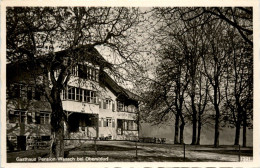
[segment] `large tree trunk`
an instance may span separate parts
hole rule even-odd
[[[218,91],[217,84],[214,88],[214,106],[216,114],[215,117],[215,132],[214,143],[214,147],[219,147],[219,122],[220,114],[219,107],[217,101],[218,103]]]
[[[240,134],[241,122],[237,121],[236,125],[235,136],[235,140],[234,145],[239,145]]]
[[[243,113],[243,147],[246,147],[246,142],[247,144],[246,139],[246,133],[247,129],[246,131],[247,127],[247,116],[245,110]]]
[[[181,119],[180,132],[180,144],[184,144],[184,131],[185,123],[183,115],[182,114],[180,115]]]
[[[192,78],[191,87],[191,91],[190,96],[191,100],[192,116],[192,140],[191,145],[195,145],[196,144],[196,140],[197,124],[197,112],[195,104],[196,85],[195,79],[196,73],[196,64],[193,62],[196,60],[191,59],[192,61],[191,70],[193,70],[189,73],[191,73],[191,80]]]
[[[62,102],[60,97],[60,93],[58,89],[57,88],[53,88],[51,94],[53,101],[51,104],[52,111],[51,118],[51,140],[50,157],[56,157],[54,158],[60,157],[64,157],[64,129],[65,119],[63,111]]]
[[[199,114],[198,121],[198,133],[197,138],[196,145],[200,145],[200,141],[201,129],[202,125],[201,120],[201,114]]]
[[[191,145],[195,145],[196,143],[196,138],[197,124],[197,112],[194,101],[195,101],[194,99],[194,95],[191,96],[192,106],[192,128],[193,126],[192,133],[192,140]]]
[[[235,121],[236,121],[236,126],[235,124],[236,128],[235,135],[235,140],[234,145],[239,145],[240,136],[240,132],[242,120],[243,108],[241,107],[240,100],[240,95],[236,94],[236,98],[237,112],[237,117]],[[234,114],[234,111],[233,112]]]
[[[178,111],[176,115],[175,126],[175,133],[174,140],[174,144],[179,144],[179,115]]]
[[[215,134],[214,143],[214,147],[219,147],[219,119],[220,115],[219,108],[217,107],[215,107],[216,112],[215,123]]]

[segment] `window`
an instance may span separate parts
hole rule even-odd
[[[78,75],[80,78],[87,79],[88,78],[87,74],[87,70],[85,66],[81,65],[79,65],[78,71]]]
[[[10,110],[9,113],[9,123],[25,123],[26,121],[26,112],[24,111],[15,110],[15,111]]]
[[[122,135],[123,133],[123,121],[125,120],[117,119],[117,133],[118,135]]]
[[[13,97],[17,98],[21,97],[21,92],[20,87],[21,89],[20,85],[14,85],[13,90],[14,92]]]
[[[107,125],[108,127],[112,127],[112,119],[110,118],[105,119],[107,120]]]
[[[114,101],[111,99],[103,99],[103,109],[112,109],[112,111],[115,111],[115,108],[114,110],[115,106]],[[101,100],[99,100],[100,102],[100,109],[102,107],[101,104]]]
[[[27,87],[22,84],[14,84],[12,88],[13,89],[13,93],[12,96],[16,98],[25,97],[27,97]]]
[[[128,121],[128,130],[133,130],[134,126],[134,121]]]
[[[20,115],[18,111],[9,111],[9,123],[19,123],[19,121]]]
[[[123,112],[124,111],[128,112],[128,106],[124,106]]]
[[[98,103],[97,100],[97,96],[95,91],[85,90],[84,91],[84,101],[88,103],[93,103],[97,104]]]
[[[75,100],[75,88],[73,87],[68,87],[68,99],[71,100]]]
[[[107,109],[111,109],[112,104],[111,106],[112,103],[110,102],[113,100],[108,99],[104,100],[106,101],[106,105]]]
[[[88,75],[90,80],[93,80],[93,72],[92,68],[88,68]]]
[[[89,69],[87,71],[89,79],[88,77],[88,79],[95,81],[97,81],[96,74],[97,70],[96,69],[92,67],[88,67],[87,69]]]
[[[123,125],[123,130],[128,130],[128,121],[126,120],[124,120]]]
[[[73,67],[71,71],[71,74],[75,76],[78,76],[78,65],[77,65]]]
[[[32,113],[31,112],[27,112],[27,123],[30,124],[33,122],[32,119]]]
[[[104,121],[103,126],[106,127],[112,127],[112,118],[108,118],[104,119]]]
[[[27,98],[28,100],[32,100],[33,96],[33,94],[34,88],[32,87],[28,87],[27,90]]]
[[[36,87],[35,92],[35,97],[34,95],[35,100],[40,100],[41,98],[42,92],[38,89]]]
[[[90,103],[90,91],[88,90],[84,90],[84,102],[86,102]]]
[[[62,100],[66,100],[67,98],[67,92],[68,94],[67,89],[66,87],[63,91],[62,89]]]
[[[41,100],[41,95],[43,95],[43,92],[37,88],[33,86],[28,86],[23,84],[19,84],[15,83],[17,84],[12,84],[9,86],[8,87],[7,92],[8,90],[8,95],[9,97],[18,98],[27,98],[29,100],[35,99],[36,100]]]
[[[82,101],[82,89],[78,88],[76,88],[76,100]]]
[[[36,124],[40,124],[40,113],[35,113],[35,122]]]
[[[116,111],[124,111],[124,104],[122,102],[118,101],[117,104],[117,108],[118,110]]]
[[[137,130],[137,122],[133,120],[125,120],[125,125],[124,129],[126,130],[133,131]]]
[[[70,85],[67,89],[62,91],[62,97],[64,101],[67,97],[68,100],[75,100],[83,102],[92,103],[98,104],[97,98],[97,94],[96,91],[92,91],[84,89],[72,87]]]
[[[61,69],[57,69],[55,70],[54,71],[54,77],[57,79],[58,78],[61,71]]]
[[[117,102],[117,109],[118,111],[127,112],[134,112],[132,113],[136,112],[137,109],[136,109],[135,105],[131,104],[132,105],[127,105],[122,102],[118,101]]]
[[[20,85],[20,89],[21,89],[20,93],[21,93],[20,97],[27,97],[27,87],[23,85]]]
[[[91,103],[97,103],[96,100],[96,93],[92,91],[90,91],[91,95],[90,93],[91,97]]]
[[[136,110],[136,107],[133,105],[129,105],[128,108],[128,112],[133,112],[133,114]]]
[[[88,66],[84,65],[80,65],[80,68],[78,70],[78,75],[80,78],[87,79],[95,81],[98,81],[98,70],[93,67]]]
[[[49,124],[50,120],[50,113],[46,112],[39,112],[35,113],[35,118],[36,124]]]
[[[42,141],[50,141],[50,136],[43,136],[41,137]]]

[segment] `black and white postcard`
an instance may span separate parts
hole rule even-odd
[[[105,2],[84,1],[48,3],[43,1],[3,1],[1,9],[1,162],[3,167],[55,167],[59,166],[102,167],[167,167],[171,166],[200,167],[259,167],[259,111],[258,99],[259,69],[259,3],[255,1],[205,2],[188,1],[180,2],[170,1],[160,2],[152,1],[136,2]]]

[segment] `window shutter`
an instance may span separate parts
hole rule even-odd
[[[112,110],[114,113],[115,109],[115,103],[116,102],[112,101]]]
[[[107,127],[107,122],[105,118],[103,121],[103,127]]]
[[[106,109],[106,101],[107,100],[103,99],[103,109]]]
[[[134,121],[134,130],[138,130],[138,125],[137,121]]]
[[[103,120],[99,119],[99,127],[102,127],[102,121]]]
[[[112,126],[114,129],[115,125],[115,120],[113,118],[112,122]]]
[[[123,128],[122,126],[123,130],[126,130],[126,124],[125,126],[126,121],[124,120],[123,119],[122,124]]]
[[[96,71],[96,80],[98,83],[99,79],[99,73],[97,69]]]
[[[102,103],[100,98],[99,101],[99,108],[102,108]]]
[[[125,120],[124,123],[124,130],[128,130],[129,129],[128,126],[128,121]]]
[[[117,101],[117,111],[119,111],[119,101]]]

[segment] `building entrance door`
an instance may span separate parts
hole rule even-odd
[[[26,150],[26,136],[17,136],[17,150]]]

